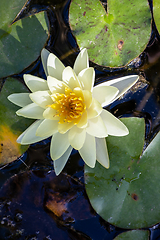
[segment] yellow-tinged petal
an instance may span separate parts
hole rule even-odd
[[[50,53],[47,49],[43,48],[41,52],[41,57],[43,66],[46,76],[48,76],[47,64],[47,60]]]
[[[38,120],[31,125],[18,137],[17,142],[23,145],[35,143],[45,139],[47,137],[40,137],[36,136],[36,133],[37,129],[42,122],[44,120]]]
[[[62,74],[62,78],[63,80],[71,89],[72,90],[77,87],[81,88],[81,85],[75,73],[71,67],[69,66],[65,68]]]
[[[83,92],[84,99],[86,107],[89,108],[92,102],[92,93],[91,92],[87,90],[83,90],[82,92]]]
[[[51,149],[51,152],[50,152],[52,160],[56,160],[62,156],[66,151],[70,145],[68,138],[68,132],[64,134],[60,134],[58,131],[57,133],[55,133],[52,137],[50,149]]]
[[[95,79],[95,73],[94,68],[90,67],[85,69],[84,69],[78,74],[78,78],[81,84],[83,90],[87,90],[92,92]]]
[[[109,168],[109,159],[107,147],[106,140],[105,138],[95,138],[96,142],[96,158],[97,160],[103,167],[108,168]]]
[[[65,133],[74,126],[74,122],[65,122],[63,123],[58,125],[58,132],[62,134],[63,135]]]
[[[68,135],[69,140],[70,144],[74,149],[79,150],[81,148],[82,148],[83,145],[85,140],[86,135],[86,131],[85,129],[81,129],[76,126],[75,126],[71,128]]]
[[[96,148],[95,137],[92,136],[88,134],[86,134],[86,138],[82,148],[79,151],[80,154],[85,163],[90,167],[93,168],[95,167],[96,159]]]
[[[87,111],[88,119],[90,119],[98,116],[102,112],[102,108],[100,103],[95,99],[93,97],[92,102],[92,104],[91,105]]]
[[[65,67],[61,61],[52,53],[50,53],[48,57],[47,63],[47,67],[48,75],[55,78],[59,80],[62,80],[62,73],[65,68]]]
[[[27,118],[36,119],[44,119],[43,115],[44,109],[37,105],[38,104],[32,103],[18,110],[16,113],[18,116],[22,116]]]
[[[12,94],[8,96],[8,100],[12,102],[13,103],[18,106],[23,107],[31,103],[32,103],[32,102],[29,96],[29,93],[14,93],[16,94]]]
[[[108,111],[103,109],[101,114],[100,115],[107,129],[107,131],[109,135],[118,136],[124,136],[129,134],[129,132],[126,126],[117,118],[109,112]]]
[[[53,101],[50,94],[50,91],[38,91],[33,93],[32,93],[29,95],[32,101],[41,107],[45,109],[49,106],[48,105],[54,104],[53,103]]]
[[[99,116],[96,117],[89,120],[88,121],[88,125],[86,129],[86,132],[91,135],[96,137],[103,138],[108,136],[107,128],[106,127],[101,117]]]
[[[47,119],[54,120],[58,120],[61,118],[58,116],[56,116],[57,112],[56,110],[50,107],[48,107],[43,113],[43,117]]]
[[[65,92],[65,88],[68,87],[63,81],[57,80],[57,79],[50,76],[47,77],[47,82],[49,89],[50,90],[52,94],[57,93],[63,93]]]
[[[93,88],[93,96],[100,104],[101,102],[101,106],[103,107],[109,104],[117,95],[119,91],[117,88],[109,86],[105,86],[97,85],[97,86]]]
[[[55,162],[53,162],[54,166],[55,174],[58,175],[59,175],[65,166],[66,162],[67,162],[69,157],[71,153],[73,148],[70,146],[69,147],[66,151],[59,159],[53,161]],[[51,150],[52,152],[52,149]]]
[[[28,74],[24,74],[23,77],[26,84],[31,91],[32,92],[40,91],[44,91],[49,90],[48,88],[47,81],[41,78]]]
[[[99,86],[103,86],[101,87],[108,86],[112,86],[116,87],[119,91],[118,95],[113,99],[111,101],[109,104],[116,100],[117,99],[122,95],[129,89],[137,82],[139,78],[138,75],[131,75],[123,77],[122,77],[108,81],[100,84]]]
[[[73,68],[77,76],[83,69],[88,68],[89,68],[89,61],[88,57],[87,48],[86,50],[85,48],[81,50],[77,57],[75,61],[74,66]]]
[[[52,135],[56,133],[57,131],[58,133],[58,121],[51,120],[49,119],[44,119],[42,123],[41,123],[37,129],[36,134],[36,136],[44,137],[48,136],[47,137]]]
[[[86,128],[88,123],[87,115],[87,111],[83,111],[85,112],[83,113],[81,118],[77,125],[75,125],[79,128]]]

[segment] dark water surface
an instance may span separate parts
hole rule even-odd
[[[25,154],[15,161],[2,167],[0,171],[0,182],[2,187],[0,191],[0,240],[13,239],[39,240],[43,239],[64,240],[72,239],[79,240],[111,240],[117,235],[125,230],[113,226],[98,216],[91,206],[85,191],[83,173],[83,168],[84,164],[77,151],[73,151],[71,156],[62,174],[57,177],[55,176],[51,160],[49,154],[49,147],[50,139],[32,145]],[[153,22],[153,27],[151,39],[147,47],[140,57],[131,63],[129,67],[115,69],[105,68],[96,65],[92,63],[90,65],[96,68],[96,84],[105,81],[118,77],[130,74],[140,74],[140,81],[123,98],[118,100],[109,107],[109,110],[118,117],[133,116],[144,117],[146,124],[146,146],[160,129],[160,37]],[[62,0],[37,0],[35,1],[30,1],[26,10],[21,12],[21,16],[30,13],[42,10],[47,10],[50,23],[50,34],[46,48],[57,55],[65,64],[73,66],[74,61],[78,53],[78,47],[74,38],[71,33],[68,22],[68,10],[70,2]],[[45,78],[40,58],[35,63],[16,77],[22,80],[23,73],[28,73]],[[158,224],[150,228],[150,240],[160,239],[160,225]]]

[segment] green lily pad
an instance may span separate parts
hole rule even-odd
[[[148,227],[157,223],[160,222],[160,192],[159,190],[160,174],[159,148],[160,144],[160,131],[148,146],[142,154],[144,142],[144,136],[145,132],[144,128],[145,124],[143,119],[135,118],[125,118],[121,121],[129,128],[129,135],[124,137],[117,137],[109,136],[107,139],[107,143],[110,160],[110,168],[106,169],[97,163],[94,169],[85,166],[85,180],[87,193],[91,203],[96,212],[103,218],[110,223],[122,228],[132,229]]]
[[[77,42],[80,47],[84,47],[88,49],[90,60],[97,64],[102,65],[113,67],[119,67],[125,65],[140,54],[145,48],[150,38],[151,28],[151,15],[149,6],[147,0],[142,0],[140,3],[139,0],[123,0],[119,1],[113,0],[107,0],[107,13],[101,4],[99,0],[72,0],[70,7],[69,17],[70,21],[70,25]]]
[[[7,78],[0,93],[0,146],[0,164],[4,164],[12,161],[15,160],[23,153],[27,150],[28,146],[23,146],[17,143],[16,140],[21,133],[34,121],[32,120],[17,116],[15,112],[19,109],[19,107],[13,104],[7,99],[8,95],[12,94],[13,93],[28,92],[27,88],[20,82],[18,80],[11,78]]]
[[[153,0],[153,15],[156,26],[159,33],[160,33],[160,0]]]
[[[147,240],[147,239],[149,240],[149,231],[143,230],[131,230],[133,231],[129,231],[122,233],[115,238],[113,239],[116,240],[136,240],[134,239],[139,240]]]
[[[25,68],[29,66],[32,62],[36,60],[40,54],[40,52],[44,45],[48,37],[48,21],[46,13],[41,12],[33,16],[28,17],[20,20],[11,25],[12,22],[22,7],[25,1],[17,0],[1,0],[0,3],[0,78],[5,77],[13,74],[17,74]]]

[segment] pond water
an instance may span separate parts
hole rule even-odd
[[[77,151],[73,151],[71,156],[62,174],[56,177],[53,170],[52,162],[49,155],[49,150],[50,138],[39,143],[31,145],[25,154],[18,159],[11,163],[3,166],[0,170],[0,181],[2,187],[0,191],[0,240],[13,239],[30,239],[34,240],[39,239],[68,240],[66,239],[96,240],[103,239],[112,240],[120,233],[127,230],[115,227],[104,220],[93,210],[86,193],[84,185],[84,174],[83,170],[84,164]],[[147,47],[140,57],[131,63],[129,69],[128,67],[112,69],[103,67],[90,63],[96,70],[96,84],[118,77],[130,74],[140,74],[140,80],[123,98],[119,99],[107,108],[117,117],[128,117],[133,116],[145,118],[146,128],[146,141],[145,145],[146,147],[160,129],[160,37],[153,22],[152,37]],[[78,52],[78,47],[74,38],[71,33],[68,22],[68,10],[70,1],[50,1],[36,0],[38,1],[30,1],[27,11],[24,13],[40,10],[47,10],[50,23],[50,36],[47,43],[46,48],[57,55],[63,61],[65,65],[73,65],[76,56]],[[35,63],[18,75],[14,76],[22,80],[25,72],[45,78],[40,58]],[[160,239],[160,225],[158,224],[150,228],[150,240]]]

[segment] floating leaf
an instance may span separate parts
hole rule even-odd
[[[133,231],[129,231],[122,233],[115,238],[113,239],[116,240],[136,240],[134,239],[139,240],[147,240],[147,239],[149,240],[149,231],[141,230],[131,230]]]
[[[142,0],[140,3],[139,0],[123,0],[119,1],[113,0],[107,0],[107,13],[101,4],[99,0],[72,0],[70,7],[70,16],[69,14],[71,28],[77,40],[78,45],[81,47],[86,47],[90,56],[90,60],[98,64],[113,67],[117,67],[125,65],[140,54],[145,48],[149,40],[151,31],[151,15],[149,7],[147,0]]]
[[[160,144],[160,133],[155,137],[143,153],[142,152],[144,141],[144,120],[137,118],[129,118],[120,120],[127,126],[130,132],[128,136],[122,137],[114,137],[110,136],[107,138],[107,142],[110,159],[110,167],[108,170],[97,163],[95,168],[91,169],[85,165],[85,177],[87,194],[93,207],[99,215],[107,221],[117,226],[124,228],[136,229],[137,228],[147,227],[157,223],[160,221],[160,193],[159,189],[160,175],[159,148]]]
[[[0,164],[4,164],[10,162],[14,160],[22,154],[28,147],[29,146],[22,146],[16,142],[17,137],[33,122],[33,120],[27,119],[17,116],[15,112],[20,108],[13,104],[6,97],[12,93],[25,92],[27,92],[27,88],[20,82],[17,80],[12,78],[8,78],[5,82],[3,86],[2,90],[0,93],[0,133],[1,131],[0,138]]]
[[[160,34],[160,0],[153,0],[153,14],[156,26]]]
[[[30,17],[25,18],[16,22],[12,26],[11,23],[14,19],[22,7],[25,1],[17,0],[11,1],[13,0],[1,0],[0,3],[0,63],[0,78],[5,77],[14,74],[18,73],[28,66],[40,56],[40,52],[44,45],[48,37],[48,21],[46,15],[46,13],[42,12]]]

